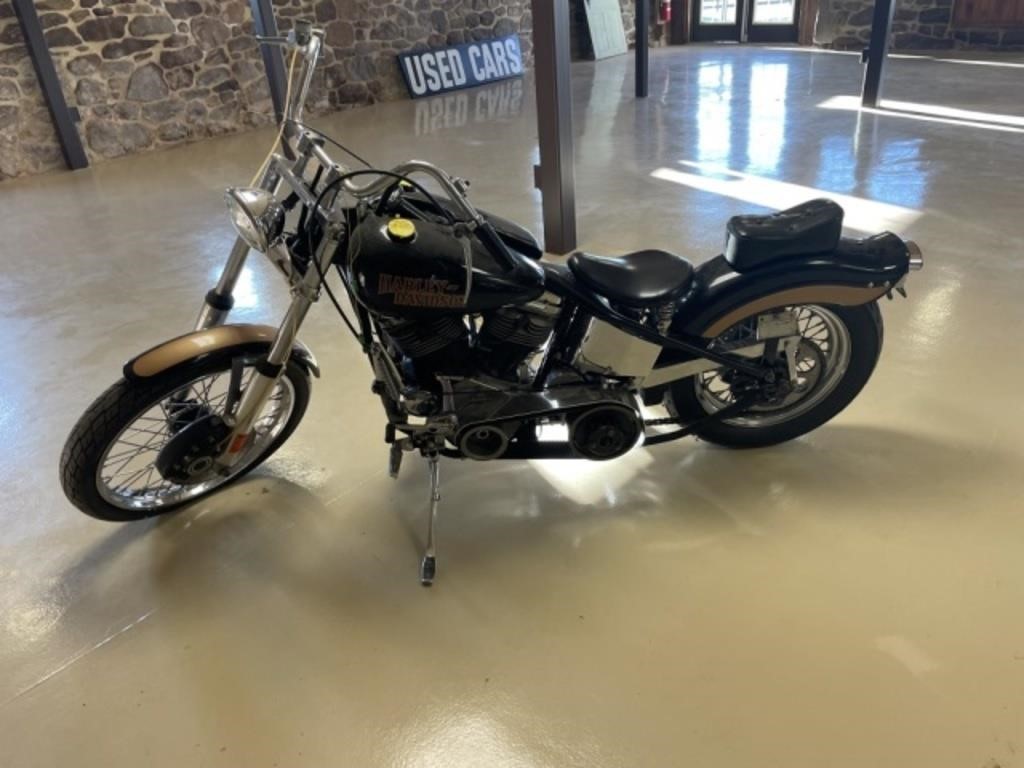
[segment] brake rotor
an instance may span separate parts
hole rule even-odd
[[[760,394],[765,401],[749,409],[755,411],[775,411],[782,410],[798,402],[811,393],[818,384],[827,363],[821,350],[817,345],[806,339],[802,339],[797,347],[796,372],[796,382],[789,379],[788,365],[780,368],[776,383],[762,390]]]
[[[201,418],[178,431],[161,450],[156,459],[155,466],[164,479],[180,485],[190,485],[205,481],[216,474],[216,457],[222,452],[224,443],[231,434],[231,429],[217,414],[211,414]]]

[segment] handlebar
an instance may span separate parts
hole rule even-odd
[[[497,261],[509,270],[514,270],[522,259],[513,255],[505,243],[489,221],[481,217],[475,233],[478,239]]]
[[[268,36],[256,35],[255,39],[262,45],[275,45],[294,52],[293,57],[301,54],[303,58],[303,67],[299,87],[293,91],[288,103],[284,105],[286,120],[301,120],[303,109],[308,96],[313,76],[322,48],[324,36],[323,30],[315,29],[310,21],[296,21],[292,29],[285,35]],[[289,68],[289,81],[292,72]]]
[[[428,175],[440,184],[444,191],[460,209],[466,220],[476,222],[481,216],[466,199],[463,187],[443,170],[431,163],[419,160],[408,160],[390,170],[390,175],[384,175],[360,186],[348,178],[343,184],[346,192],[357,198],[373,197],[383,192],[395,183],[395,176],[408,176],[418,172]]]
[[[491,225],[472,205],[466,197],[465,183],[453,178],[440,168],[426,161],[409,160],[393,168],[390,173],[401,176],[422,173],[434,179],[452,201],[471,230],[496,260],[510,270],[515,269],[519,262]],[[298,20],[286,36],[255,36],[260,44],[282,46],[304,56],[304,65],[300,85],[285,108],[285,117],[281,135],[295,139],[303,133],[301,123],[304,104],[309,92],[314,71],[321,52],[324,34],[322,30],[314,28],[311,22]],[[383,176],[359,186],[351,179],[343,180],[342,185],[346,192],[357,198],[372,197],[382,193],[396,182],[393,175]],[[310,142],[316,152],[316,144]]]
[[[287,35],[268,36],[260,35],[254,36],[259,44],[278,45],[290,48],[302,48],[309,44],[312,38],[318,31],[314,29],[311,22],[299,20],[294,25]]]

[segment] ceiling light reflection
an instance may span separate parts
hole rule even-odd
[[[697,154],[702,160],[717,162],[726,162],[732,150],[732,108],[733,86],[733,65],[731,61],[717,61],[704,64],[698,69],[697,110],[700,118],[697,122]]]
[[[937,63],[1006,68],[1024,68],[1024,62],[951,58],[940,57],[920,54],[899,54],[890,52],[888,57],[892,59],[933,61]],[[808,47],[780,46],[763,46],[760,50],[777,51],[791,53],[802,53],[818,55],[861,56],[861,52],[856,50],[849,51]]]
[[[874,233],[889,228],[898,230],[907,226],[921,216],[919,211],[901,206],[762,177],[737,172],[700,163],[681,162],[682,165],[696,169],[697,174],[664,167],[656,169],[649,175],[657,179],[687,186],[697,190],[729,197],[773,210],[788,208],[818,197],[828,197],[842,206],[846,212],[845,227],[867,233]]]
[[[933,56],[902,54],[890,54],[890,58],[903,59],[923,59],[933,61],[937,63],[1006,68],[1024,68],[1024,62],[997,61],[989,60],[945,58],[941,58]]]
[[[1024,116],[1020,116],[961,109],[939,105],[884,99],[881,103],[883,109],[895,110],[933,116],[946,117],[959,120],[975,121],[1020,127],[1024,127]]]
[[[820,103],[818,107],[824,109],[864,112],[876,115],[925,121],[948,125],[1015,133],[1024,133],[1024,117],[993,113],[989,113],[901,101],[884,100],[880,108],[862,107],[860,100],[857,96],[836,96]]]
[[[747,150],[748,159],[747,170],[758,173],[774,172],[778,168],[786,137],[788,111],[787,104],[790,71],[788,62],[755,63],[751,69],[749,89],[750,111]]]

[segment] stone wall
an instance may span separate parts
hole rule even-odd
[[[1024,29],[1018,28],[1001,29],[995,28],[964,29],[955,27],[952,22],[954,0],[897,0],[893,26],[892,48],[906,50],[942,50],[965,49],[1000,50],[1024,50]],[[865,47],[870,36],[874,0],[822,0],[814,42],[838,49],[861,49]]]
[[[272,106],[247,0],[37,0],[36,4],[67,102],[80,113],[79,131],[91,162],[272,122]],[[520,32],[526,61],[530,62],[530,0],[274,0],[282,30],[290,27],[293,18],[315,18],[326,30],[326,52],[314,81],[309,108],[314,114],[403,96],[405,91],[394,55],[405,49],[449,44]],[[59,146],[10,3],[0,1],[0,179],[63,167]]]

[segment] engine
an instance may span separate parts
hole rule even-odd
[[[390,352],[403,369],[402,373],[407,382],[421,388],[434,389],[439,374],[458,376],[470,373],[470,334],[462,315],[444,315],[423,320],[383,319],[382,325],[391,344]]]
[[[499,264],[478,242],[459,241],[441,223],[366,213],[353,231],[344,266],[350,277],[355,299],[379,322],[384,349],[372,353],[380,386],[409,413],[428,418],[451,410],[454,418],[440,421],[453,429],[444,438],[466,457],[479,460],[540,456],[607,460],[630,450],[642,435],[643,423],[632,392],[625,388],[596,388],[577,374],[553,394],[528,387],[536,373],[531,365],[549,343],[562,309],[559,299],[545,292],[544,270],[529,257],[516,258],[511,266]],[[540,440],[547,426],[563,429],[568,439],[553,442]]]
[[[633,393],[627,388],[596,390],[585,382],[559,387],[556,397],[521,385],[530,382],[535,374],[528,362],[549,343],[558,315],[559,305],[537,300],[518,307],[503,307],[474,318],[455,314],[417,320],[380,319],[389,351],[403,378],[405,408],[418,416],[430,416],[440,412],[445,393],[450,394],[457,428],[447,439],[467,458],[484,461],[506,457],[584,458],[601,461],[620,456],[637,444],[644,427]],[[561,426],[567,438],[558,443],[539,444],[541,430],[547,426]],[[442,377],[452,377],[448,387],[442,391]]]
[[[500,308],[484,315],[477,342],[477,360],[482,370],[496,377],[511,380],[522,380],[530,375],[520,367],[531,357],[545,346],[552,333],[559,306],[541,300],[519,307],[508,307]]]
[[[393,356],[400,365],[407,382],[417,387],[440,392],[438,376],[471,376],[484,374],[515,383],[525,380],[530,374],[522,365],[542,349],[550,337],[557,317],[558,306],[542,302],[533,302],[523,307],[503,307],[483,314],[479,320],[471,321],[460,315],[453,314],[415,320],[396,318],[382,319],[382,326],[391,344]],[[468,322],[473,322],[473,333]]]
[[[521,365],[547,342],[559,312],[559,306],[544,299],[544,272],[534,259],[521,254],[510,268],[497,262],[480,241],[454,238],[446,225],[426,220],[411,220],[367,211],[352,233],[345,263],[356,299],[379,320],[387,338],[390,356],[402,373],[406,387],[440,394],[439,375],[467,377],[485,374],[515,382]]]

